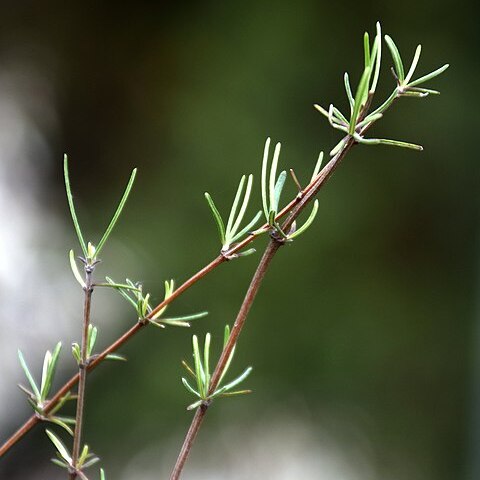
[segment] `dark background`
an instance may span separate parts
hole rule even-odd
[[[376,20],[394,38],[408,66],[418,42],[424,46],[417,77],[449,61],[451,69],[428,85],[443,93],[423,100],[406,99],[396,104],[371,134],[421,143],[424,153],[386,147],[355,147],[321,194],[319,215],[313,227],[297,242],[281,250],[268,273],[239,344],[234,373],[251,364],[255,370],[245,385],[255,390],[252,396],[225,400],[210,411],[184,478],[212,478],[229,460],[224,444],[234,445],[236,456],[255,462],[246,451],[245,440],[291,417],[309,429],[312,440],[328,437],[341,451],[360,451],[371,479],[479,479],[478,460],[480,453],[475,416],[480,400],[474,396],[480,373],[475,367],[478,277],[478,72],[478,13],[473,2],[319,2],[303,0],[298,2],[17,2],[1,2],[0,69],[19,69],[18,92],[27,87],[23,108],[46,142],[41,158],[30,155],[33,182],[40,184],[42,207],[58,217],[69,233],[64,240],[51,240],[62,255],[76,245],[63,192],[62,155],[67,151],[79,214],[90,239],[98,239],[133,166],[139,169],[135,190],[97,273],[142,280],[157,300],[162,296],[164,279],[183,281],[218,254],[216,230],[202,194],[209,190],[223,213],[228,209],[240,176],[251,171],[256,176],[255,204],[259,205],[260,161],[266,136],[282,143],[281,166],[293,167],[303,181],[309,178],[320,148],[328,152],[340,137],[311,105],[333,103],[346,111],[342,77],[346,69],[356,84],[362,67],[362,34],[367,29],[373,34]],[[232,324],[265,241],[259,240],[256,255],[223,265],[170,307],[173,314],[207,309],[211,314],[190,329],[145,330],[122,349],[130,362],[102,366],[89,377],[85,439],[102,458],[109,478],[125,478],[126,465],[143,449],[152,449],[148,462],[161,464],[157,472],[168,472],[192,415],[183,410],[190,400],[180,382],[180,359],[190,356],[190,334],[211,331],[218,348],[224,323]],[[65,478],[64,472],[47,467],[53,451],[40,426],[0,461],[0,478]],[[100,302],[119,302],[122,315],[102,328],[103,319],[94,313],[104,345],[136,320],[118,295],[100,292]],[[0,426],[3,441],[29,411],[24,407]],[[380,95],[386,95],[393,81],[388,71],[391,61],[385,48]],[[222,478],[279,478],[243,473],[241,469]],[[276,460],[267,441],[259,458],[266,463]],[[74,324],[80,310],[71,309],[72,315],[58,315],[58,321]],[[288,450],[295,440],[278,434],[275,439]],[[321,468],[311,478],[339,478],[324,472]],[[42,86],[32,87],[27,78],[34,74]],[[74,370],[65,355],[65,378]],[[132,475],[128,478],[166,478],[161,476]],[[51,118],[38,104],[51,106]],[[364,478],[361,468],[351,478]],[[81,309],[81,292],[74,298]]]

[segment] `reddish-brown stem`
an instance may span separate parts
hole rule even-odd
[[[174,480],[179,478],[190,451],[201,425],[205,415],[208,408],[208,404],[203,404],[198,407],[196,411],[187,433],[176,463],[169,480]]]
[[[252,279],[237,316],[229,338],[218,361],[212,376],[208,394],[212,395],[217,388],[228,360],[244,326],[250,310],[268,268],[279,248],[284,242],[273,237],[267,246]],[[283,232],[288,232],[293,223],[308,203],[312,200],[334,171],[343,158],[354,144],[354,140],[350,136],[343,149],[334,157],[329,162],[299,198],[298,204],[292,208],[290,214],[282,226]],[[207,411],[209,403],[204,402],[197,410],[193,418],[169,480],[178,480],[190,452],[195,438]]]
[[[217,364],[211,380],[209,391],[209,395],[213,393],[218,385],[220,378],[233,348],[241,332],[249,312],[269,265],[282,243],[273,238],[269,243],[263,255],[252,279],[234,324],[228,341]],[[191,449],[192,445],[208,408],[208,404],[204,403],[198,407],[186,436],[169,480],[177,480],[180,476]]]
[[[93,291],[92,282],[92,277],[93,267],[86,265],[85,269],[86,273],[85,277],[84,298],[84,310],[82,331],[81,352],[81,356],[79,364],[78,378],[79,378],[77,395],[76,416],[72,453],[72,465],[75,470],[69,474],[69,479],[74,480],[77,476],[77,465],[80,454],[81,443],[83,424],[87,372],[88,342],[88,333],[90,322],[91,300]]]

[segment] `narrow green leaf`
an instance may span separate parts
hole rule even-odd
[[[234,237],[244,217],[249,201],[251,194],[253,180],[253,176],[251,173],[248,178],[244,199],[240,210],[236,220],[231,231],[229,236]]]
[[[275,216],[278,211],[278,207],[280,199],[285,183],[287,177],[287,173],[284,169],[280,174],[274,187],[273,191],[273,195],[271,198],[271,203],[270,207],[271,211],[275,212]]]
[[[108,354],[107,356],[106,354],[105,360],[118,361],[122,361],[126,362],[127,360],[128,359],[124,356],[119,354]]]
[[[377,145],[381,144],[384,145],[388,145],[411,149],[419,151],[423,151],[423,146],[411,143],[399,141],[387,139],[365,139],[356,134],[354,137],[356,141],[363,144],[370,145]]]
[[[88,445],[85,444],[83,447],[79,457],[78,460],[79,465],[83,465],[84,463],[87,458],[89,452],[89,448]]]
[[[63,458],[70,466],[72,463],[72,459],[67,449],[60,439],[52,432],[47,429],[46,433],[56,448],[62,459]]]
[[[177,322],[186,322],[202,318],[208,315],[208,311],[203,311],[205,312],[200,312],[198,313],[168,318],[163,319],[159,320],[163,323],[170,324],[174,325]]]
[[[69,255],[71,269],[74,276],[78,283],[85,289],[86,285],[79,271],[74,257],[74,253],[73,250],[70,250]]]
[[[394,89],[394,90],[381,106],[380,106],[371,113],[370,112],[369,116],[378,114],[379,113],[384,113],[392,104],[399,94],[397,88]]]
[[[41,395],[39,390],[34,380],[34,379],[29,370],[23,355],[21,351],[19,349],[18,351],[18,355],[20,363],[29,382],[33,392],[36,398],[40,403],[41,399]]]
[[[251,248],[244,251],[237,253],[236,256],[240,258],[241,257],[245,257],[253,254],[256,253],[256,249],[255,248]]]
[[[393,40],[389,35],[385,35],[385,40],[389,49],[394,63],[396,75],[397,75],[400,85],[404,84],[405,77],[403,63],[398,49]]]
[[[50,417],[49,416],[48,421],[57,425],[64,429],[68,433],[72,436],[74,435],[74,433],[71,427],[69,427],[69,425],[63,421],[58,417]]]
[[[374,43],[374,50],[376,50],[375,55],[375,69],[370,89],[370,93],[373,94],[375,93],[379,77],[380,69],[381,65],[382,45],[382,40],[381,27],[380,22],[376,22],[376,35]]]
[[[223,221],[219,212],[214,203],[212,198],[207,191],[206,191],[204,195],[211,210],[215,221],[216,223],[220,238],[222,245],[225,243],[225,227]]]
[[[339,109],[332,105],[333,109],[333,114],[335,115],[336,119],[346,126],[348,126],[348,122],[349,123],[345,116],[343,115]]]
[[[349,134],[353,135],[355,131],[356,125],[362,106],[362,102],[368,89],[368,83],[370,75],[371,70],[368,66],[364,71],[361,78],[356,92],[353,111],[350,122]]]
[[[92,458],[90,458],[83,464],[83,468],[85,469],[88,468],[97,463],[101,460],[100,459],[98,456],[92,456]]]
[[[252,390],[246,389],[244,390],[242,390],[230,392],[224,392],[218,395],[220,397],[230,397],[235,396],[248,394],[252,393]]]
[[[289,239],[293,239],[296,238],[306,231],[311,225],[313,222],[317,214],[319,204],[318,199],[316,199],[313,206],[312,210],[308,218],[304,224],[292,234],[288,236]]]
[[[354,100],[349,79],[349,75],[346,71],[344,74],[344,81],[345,89],[349,103],[350,107],[350,113],[352,113],[353,112]]]
[[[68,464],[61,460],[56,458],[52,458],[51,461],[56,465],[60,467],[68,469],[70,466]]]
[[[105,473],[103,468],[101,468],[100,471],[100,480],[106,480],[106,478]]]
[[[228,324],[226,326],[225,324],[224,334],[223,347],[224,349],[226,345],[230,336],[230,328]]]
[[[85,258],[87,257],[87,250],[85,241],[79,224],[74,205],[72,192],[70,184],[68,168],[68,157],[65,153],[64,158],[64,176],[66,191],[67,199],[71,215],[76,233],[81,247],[84,254]]]
[[[93,351],[96,341],[98,331],[97,327],[96,327],[91,324],[90,323],[88,327],[87,340],[87,356],[90,357]]]
[[[437,69],[429,74],[425,75],[414,81],[409,84],[409,87],[413,87],[420,84],[432,79],[438,76],[444,72],[449,66],[449,64],[446,64],[441,67]]]
[[[199,348],[198,341],[198,337],[194,334],[192,338],[193,349],[193,353],[195,369],[197,381],[197,385],[199,390],[199,392],[202,398],[205,398],[206,394],[205,383],[205,376],[202,365]]]
[[[284,174],[284,178],[281,184],[279,182],[283,172],[279,176],[278,180],[276,180],[276,175],[279,157],[281,146],[282,145],[278,142],[275,147],[273,158],[270,170],[269,183],[269,204],[270,206],[269,211],[277,211],[275,205],[279,206],[278,205],[278,197],[276,196],[277,190],[277,184],[280,189],[280,193],[286,178],[286,171]]]
[[[58,342],[49,358],[47,363],[47,353],[45,356],[43,372],[42,376],[41,395],[42,402],[46,400],[50,391],[58,360],[62,345],[61,342]],[[47,364],[46,369],[45,366],[46,362]]]
[[[329,155],[332,157],[336,155],[341,151],[345,144],[347,140],[346,136],[345,138],[341,139],[337,145],[330,151]]]
[[[137,168],[134,168],[121,199],[115,212],[103,236],[98,244],[96,248],[96,255],[98,255],[102,249],[104,245],[112,231],[120,216],[130,193],[134,183],[137,172]]]
[[[243,381],[248,377],[251,372],[253,368],[252,367],[248,367],[241,375],[231,382],[226,385],[222,387],[218,390],[219,394],[221,390],[221,394],[222,393],[231,389]],[[217,391],[212,397],[215,395],[218,395]]]
[[[79,365],[81,362],[81,355],[80,348],[78,344],[79,343],[72,343],[72,354],[74,358],[77,362]]]
[[[261,181],[262,204],[264,213],[268,222],[269,212],[267,196],[267,170],[269,153],[270,143],[271,141],[269,136],[265,143],[263,158],[262,162]]]
[[[368,115],[365,119],[357,124],[357,128],[361,129],[362,128],[367,125],[371,123],[373,123],[377,121],[383,117],[383,114],[379,113],[375,113],[377,114],[372,114]]]
[[[329,119],[330,116],[328,111],[321,106],[317,104],[314,104],[314,108],[318,111],[328,119]]]
[[[200,401],[195,402],[187,407],[187,411],[188,409],[189,411],[194,409],[200,406],[203,402],[203,400],[198,400]]]
[[[418,64],[418,63],[421,53],[422,46],[419,44],[416,49],[414,55],[410,68],[405,78],[404,83],[407,86],[412,77]]]
[[[369,36],[368,32],[365,32],[364,35],[364,67],[366,68],[370,66],[370,49]]]
[[[235,235],[231,240],[231,242],[235,242],[237,240],[241,238],[247,233],[251,231],[253,227],[257,224],[259,219],[261,218],[262,213],[260,210],[255,216],[242,230],[235,234]]]
[[[310,183],[315,179],[320,171],[323,162],[324,154],[324,153],[325,152],[321,151],[317,160],[313,173],[311,178]]]
[[[41,399],[42,403],[44,399],[45,398],[43,394],[45,387],[47,379],[48,372],[49,366],[52,356],[51,352],[48,349],[45,354],[44,359],[42,371],[41,383],[40,388],[41,395]]]
[[[230,237],[230,232],[232,231],[232,227],[234,223],[238,206],[243,190],[244,185],[245,183],[246,177],[244,174],[241,178],[230,212],[226,228],[226,238]]]
[[[210,349],[211,337],[210,333],[207,333],[205,337],[204,350],[204,366],[205,378],[206,392],[208,395],[208,392],[210,384]]]

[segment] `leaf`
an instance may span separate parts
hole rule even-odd
[[[81,285],[83,289],[86,289],[86,285],[79,271],[74,257],[74,253],[71,249],[69,253],[70,263],[71,269],[77,282]]]
[[[193,353],[195,369],[197,381],[197,384],[201,398],[205,398],[207,393],[207,389],[205,383],[205,374],[203,370],[201,358],[199,348],[198,341],[198,337],[194,334],[192,338],[193,349]]]
[[[273,192],[272,202],[270,206],[271,211],[275,212],[275,215],[278,211],[278,207],[281,194],[287,177],[287,173],[284,169],[280,174],[275,185]]]
[[[48,417],[48,421],[52,423],[56,424],[63,428],[65,430],[72,436],[74,435],[74,432],[73,431],[68,425],[65,421],[58,417],[50,417],[52,416]]]
[[[34,380],[34,379],[29,370],[23,355],[21,351],[19,349],[18,351],[18,355],[20,362],[20,363],[29,382],[35,397],[36,397],[37,401],[41,402],[41,397],[40,392]]]
[[[200,398],[201,396],[189,383],[183,376],[182,378],[182,382],[186,389],[191,393]]]
[[[370,65],[370,49],[369,36],[368,32],[364,32],[364,64],[365,68],[369,67]]]
[[[353,111],[350,122],[349,134],[353,135],[355,131],[356,125],[362,106],[362,102],[364,98],[368,88],[368,83],[370,75],[371,70],[368,66],[364,71],[361,78],[356,92],[354,106]]]
[[[97,246],[96,251],[96,255],[98,255],[102,249],[118,220],[121,214],[130,193],[133,186],[137,172],[137,168],[133,168],[131,175],[121,199],[115,212],[105,232]]]
[[[377,84],[378,82],[381,64],[382,45],[382,41],[381,28],[380,22],[376,22],[376,30],[377,32],[374,43],[374,50],[376,50],[375,65],[375,69],[370,91],[371,94],[375,93]]]
[[[403,85],[405,78],[404,69],[400,54],[398,49],[393,40],[389,35],[385,35],[385,40],[389,49],[394,63],[395,69],[396,74],[398,78],[399,84]]]
[[[87,340],[87,356],[90,357],[94,348],[96,341],[98,331],[97,327],[96,327],[91,324],[90,323],[88,327]]]
[[[237,385],[246,379],[249,375],[253,369],[252,367],[248,367],[241,375],[231,382],[217,390],[212,396],[212,398],[229,390]]]
[[[50,391],[58,360],[62,345],[61,342],[58,342],[52,354],[48,351],[45,356],[42,377],[41,394],[41,398],[42,402],[47,398]]]
[[[46,433],[56,448],[61,457],[62,458],[70,465],[72,465],[72,459],[67,449],[60,439],[52,432],[47,429]]]
[[[304,224],[292,234],[288,236],[289,239],[293,239],[299,236],[303,233],[310,227],[314,220],[317,214],[319,204],[318,199],[316,199],[312,210],[308,218]]]
[[[246,209],[248,205],[251,194],[253,180],[253,176],[251,173],[248,178],[244,199],[240,210],[236,220],[230,232],[230,236],[235,236],[236,233],[243,219]],[[249,228],[251,228],[250,225],[249,223]]]
[[[81,362],[81,354],[80,347],[78,343],[72,343],[72,354],[74,358],[77,362],[79,365]]]
[[[163,319],[160,320],[160,322],[173,325],[177,323],[178,322],[186,322],[197,319],[202,318],[208,315],[208,311],[203,311],[205,312],[201,312],[194,314],[186,315],[175,317]]]
[[[277,181],[276,179],[276,175],[279,157],[281,146],[282,145],[278,142],[275,147],[273,158],[270,170],[269,181],[269,212],[273,211],[276,212],[278,204],[279,196],[283,187],[286,177],[286,173],[282,172],[279,176]],[[282,175],[285,177],[281,180]]]
[[[106,480],[106,478],[105,473],[103,468],[101,468],[100,471],[100,480]]]
[[[127,360],[128,359],[124,356],[119,354],[107,354],[105,358],[105,360],[118,361],[122,361],[126,362]]]
[[[71,189],[68,170],[68,157],[65,153],[64,158],[64,176],[67,198],[68,203],[71,215],[76,233],[81,247],[85,257],[87,257],[87,250],[85,241],[79,224],[74,205]]]
[[[353,112],[354,100],[354,98],[351,89],[349,78],[349,76],[347,72],[345,72],[344,75],[344,83],[345,89],[349,103],[351,113]]]
[[[234,200],[233,204],[231,208],[226,228],[226,237],[228,238],[235,220],[236,213],[245,182],[247,176],[243,175],[241,178]]]
[[[414,55],[410,68],[405,78],[404,83],[407,86],[412,77],[414,73],[418,63],[421,53],[422,46],[419,44],[416,49]]]
[[[267,196],[267,171],[269,151],[271,139],[268,137],[265,143],[263,158],[262,162],[261,181],[262,204],[264,213],[267,220],[268,221],[269,216],[269,212]]]
[[[423,146],[411,143],[399,141],[387,139],[366,139],[356,134],[354,136],[355,140],[362,144],[373,145],[379,145],[379,144],[395,146],[405,148],[414,149],[412,150],[423,151]]]
[[[258,211],[254,218],[239,232],[235,234],[235,236],[230,240],[233,242],[241,238],[247,233],[251,231],[251,230],[255,225],[261,217],[262,213],[261,211]]]
[[[206,191],[204,195],[211,210],[213,216],[216,223],[220,238],[222,245],[225,243],[225,227],[223,221],[219,212],[214,203],[212,198],[208,192],[207,193]]]
[[[446,64],[441,67],[437,69],[429,74],[425,75],[414,81],[409,84],[409,87],[412,87],[418,85],[434,78],[438,76],[444,72],[449,66],[449,64]]]

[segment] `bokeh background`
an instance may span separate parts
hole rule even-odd
[[[347,69],[356,83],[362,65],[362,35],[366,28],[373,34],[376,19],[395,40],[408,64],[419,41],[424,48],[418,71],[421,75],[449,61],[452,68],[430,85],[443,91],[441,96],[399,102],[374,130],[377,135],[423,143],[424,153],[383,147],[356,147],[321,193],[318,219],[306,235],[280,252],[270,269],[240,341],[233,374],[252,364],[255,370],[245,385],[255,390],[253,395],[220,401],[210,410],[185,471],[184,479],[448,480],[480,478],[480,374],[478,101],[478,8],[474,2],[419,1],[412,5],[387,2],[323,2],[304,0],[293,2],[1,2],[0,9],[0,434],[2,442],[31,413],[16,383],[24,382],[15,351],[20,347],[38,376],[44,351],[61,338],[65,345],[58,385],[75,370],[68,345],[79,338],[82,295],[69,270],[67,251],[77,247],[62,185],[62,155],[69,153],[73,187],[80,218],[89,239],[97,242],[133,166],[139,169],[136,185],[125,213],[105,249],[97,274],[141,280],[157,301],[162,297],[164,279],[185,280],[219,253],[216,230],[202,194],[209,190],[224,213],[228,208],[242,173],[256,174],[255,203],[260,204],[258,177],[265,137],[282,142],[281,166],[292,167],[305,182],[321,149],[329,151],[340,137],[312,107],[315,102],[346,107],[342,76]],[[266,240],[257,242],[258,254],[223,265],[172,305],[172,314],[208,310],[211,314],[188,329],[146,329],[121,350],[130,361],[101,366],[89,377],[85,432],[87,441],[100,456],[110,480],[167,478],[192,415],[184,409],[191,399],[180,383],[182,358],[189,358],[192,333],[212,332],[218,350],[224,323],[232,323]],[[66,475],[48,462],[54,451],[40,426],[0,460],[1,479],[62,479]],[[105,346],[135,321],[134,313],[114,291],[96,293],[92,320],[100,329],[99,346]],[[384,56],[380,93],[385,95],[392,84],[389,56]]]

